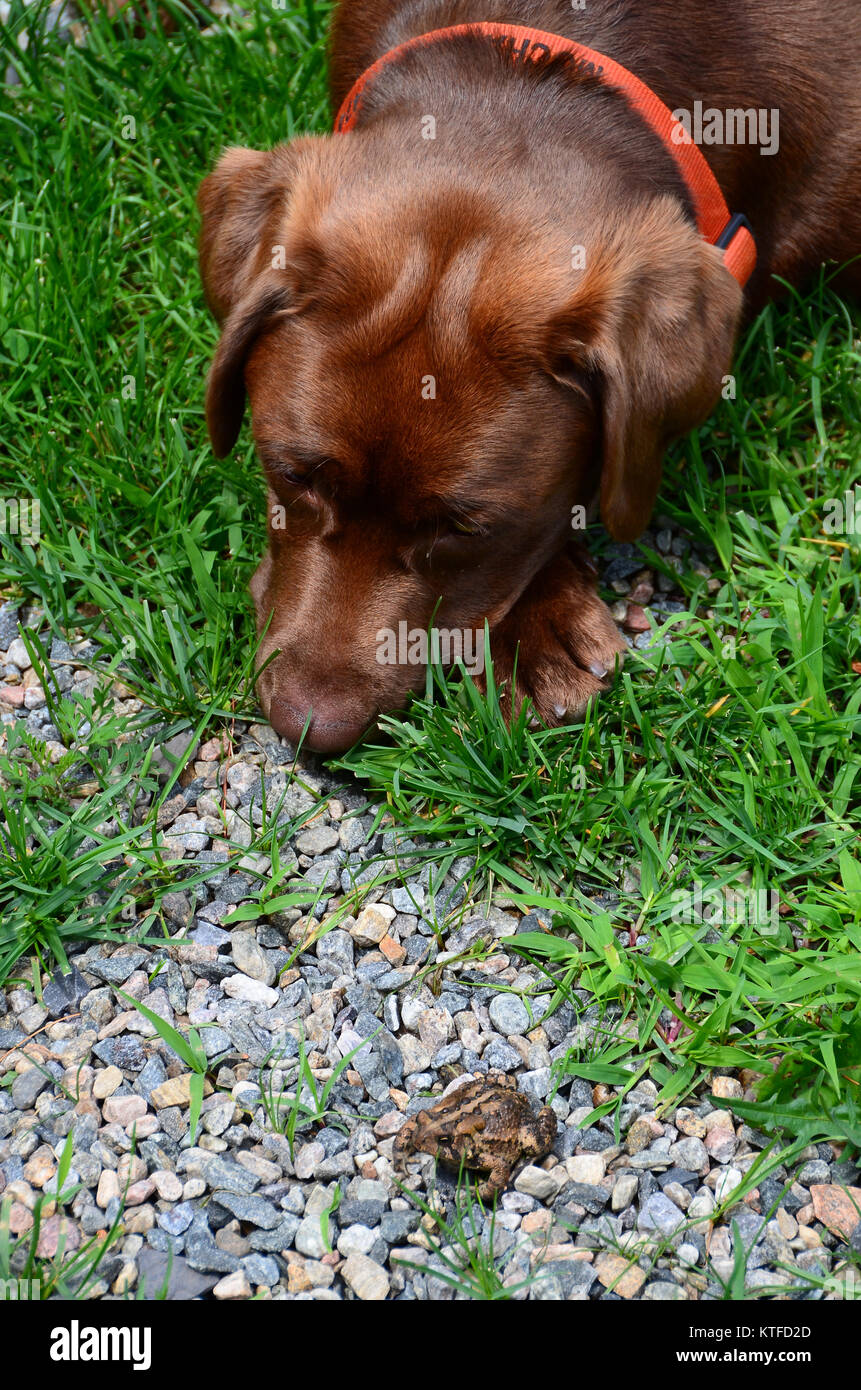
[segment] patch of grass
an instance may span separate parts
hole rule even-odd
[[[426,1218],[425,1231],[428,1247],[437,1261],[432,1266],[395,1258],[392,1263],[416,1273],[437,1279],[455,1290],[460,1297],[473,1301],[506,1301],[527,1290],[545,1276],[540,1267],[531,1270],[527,1278],[506,1283],[506,1269],[521,1246],[514,1246],[500,1256],[494,1248],[496,1203],[488,1213],[475,1185],[461,1167],[452,1214],[447,1217],[433,1200],[427,1201],[402,1184],[398,1184],[405,1195],[420,1208]],[[431,1234],[429,1227],[435,1227],[437,1234]]]
[[[374,793],[387,795],[390,810],[407,832],[443,841],[450,854],[479,854],[482,867],[493,868],[496,860],[519,865],[545,883],[562,882],[576,863],[571,851],[578,843],[586,790],[577,775],[585,752],[586,730],[563,742],[556,731],[529,729],[530,709],[526,704],[508,726],[504,720],[490,659],[487,669],[487,691],[483,694],[465,672],[461,681],[448,682],[439,668],[431,671],[427,696],[413,701],[407,717],[382,716],[378,726],[388,736],[385,743],[374,743],[372,735],[337,763],[370,783]],[[491,643],[485,630],[485,652]]]
[[[174,789],[182,764],[163,782],[153,763],[157,745],[166,738],[164,729],[154,729],[151,712],[138,719],[115,714],[109,678],[90,697],[71,699],[56,692],[50,699],[52,719],[69,752],[53,763],[45,742],[28,733],[22,724],[10,724],[0,756],[0,985],[9,979],[18,962],[33,953],[45,969],[54,961],[68,972],[67,946],[82,939],[120,941],[159,931],[161,898],[179,885],[187,889],[224,869],[219,863],[196,871],[193,863],[168,852],[160,843],[157,814]],[[187,736],[189,745],[196,746],[201,726]],[[280,828],[283,836],[293,832],[292,825]],[[140,798],[150,802],[139,813]],[[237,848],[237,858],[250,851]],[[265,843],[271,848],[271,827]]]
[[[147,843],[152,838],[147,826],[131,824],[131,808],[138,792],[154,788],[148,773],[150,759],[125,726],[96,700],[70,707],[70,714],[77,722],[73,759],[51,765],[42,742],[11,732],[4,752],[0,754],[0,947],[0,984],[9,976],[18,960],[34,950],[40,959],[55,959],[68,971],[66,944],[83,938],[121,941],[128,930],[122,916],[129,899],[137,894],[140,867],[149,861],[154,867],[161,855]],[[75,796],[81,782],[96,783],[84,797]]]
[[[226,144],[254,142],[267,146],[327,121],[324,66],[326,5],[254,6],[245,20],[218,20],[196,0],[152,6],[138,34],[131,15],[88,12],[84,44],[65,43],[46,27],[48,4],[14,2],[0,38],[3,63],[15,66],[21,85],[4,89],[0,111],[9,154],[2,192],[5,270],[0,308],[0,353],[6,366],[3,405],[7,429],[3,475],[10,495],[29,493],[40,502],[42,537],[37,554],[7,536],[0,571],[67,622],[81,603],[94,604],[117,637],[135,636],[153,682],[187,702],[190,681],[215,705],[238,702],[236,653],[253,636],[244,584],[262,546],[264,489],[247,441],[231,463],[214,465],[203,429],[200,391],[217,333],[203,306],[196,266],[195,188]],[[174,31],[166,35],[160,17],[169,17]],[[184,670],[191,652],[198,669]]]
[[[189,1027],[187,1038],[159,1015],[121,989],[116,992],[152,1025],[161,1039],[190,1070],[189,1083],[190,1102],[189,1117],[189,1142],[194,1145],[204,1094],[206,1075],[218,1065],[217,1061],[210,1062],[204,1049],[200,1034],[196,1028]]]
[[[280,1067],[295,1070],[288,1083],[282,1072],[281,1085],[276,1085],[274,1068],[270,1070],[268,1082],[264,1085],[261,1078],[262,1102],[270,1127],[287,1138],[292,1159],[296,1133],[316,1124],[333,1123],[337,1126],[344,1127],[338,1112],[330,1103],[331,1094],[341,1076],[358,1052],[377,1036],[378,1029],[340,1059],[332,1069],[329,1078],[320,1086],[310,1066],[304,1033],[299,1034],[297,1058],[283,1061]]]
[[[792,948],[761,936],[751,926],[727,926],[719,941],[709,941],[710,927],[695,931],[657,922],[651,954],[620,950],[607,913],[595,917],[566,905],[558,918],[574,928],[568,939],[526,933],[510,946],[517,953],[555,963],[601,1001],[618,1000],[623,1005],[626,1027],[610,1027],[589,1061],[566,1060],[563,1071],[630,1089],[646,1071],[659,1087],[657,1108],[667,1112],[715,1068],[742,1068],[760,1076],[758,1103],[729,1101],[727,1108],[762,1129],[793,1135],[807,1143],[814,1138],[840,1139],[861,1148],[857,1098],[858,1062],[857,1037],[861,967],[851,943],[830,953],[817,944]],[[660,1025],[662,1011],[676,1022],[671,1031]],[[599,1112],[607,1113],[618,1105],[621,1096]],[[524,893],[524,905],[535,905],[534,897]]]

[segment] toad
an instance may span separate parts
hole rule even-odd
[[[478,1185],[480,1198],[489,1200],[506,1187],[516,1164],[523,1158],[538,1160],[549,1152],[556,1135],[557,1123],[553,1110],[546,1106],[535,1115],[526,1096],[518,1091],[514,1079],[501,1071],[489,1071],[487,1075],[468,1082],[407,1122],[397,1134],[393,1148],[395,1166],[402,1166],[409,1155],[418,1152],[430,1154],[447,1164],[485,1172],[488,1177]]]

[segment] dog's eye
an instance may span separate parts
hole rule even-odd
[[[280,463],[272,468],[279,480],[300,489],[306,489],[310,487],[310,481],[307,475],[300,473],[286,465]]]
[[[452,519],[451,524],[452,528],[459,533],[468,536],[477,536],[482,534],[481,528],[474,524],[457,519]]]

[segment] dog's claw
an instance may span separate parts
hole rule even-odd
[[[589,666],[591,673],[599,680],[604,679],[608,673],[608,669],[599,662],[592,662]]]
[[[567,708],[565,704],[557,703],[552,706],[554,715],[557,719],[562,720],[567,713]]]

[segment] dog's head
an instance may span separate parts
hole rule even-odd
[[[265,655],[279,651],[259,681],[262,705],[274,726],[295,741],[310,718],[306,743],[322,752],[347,748],[382,711],[397,707],[425,681],[421,662],[390,658],[429,626],[471,635],[501,620],[534,576],[571,538],[572,509],[599,495],[603,520],[616,539],[633,539],[648,523],[666,442],[702,420],[716,401],[729,360],[740,303],[738,287],[671,198],[656,198],[631,210],[607,180],[595,179],[566,228],[535,209],[534,193],[475,175],[453,180],[432,165],[396,178],[371,140],[348,136],[301,139],[268,153],[230,149],[201,187],[201,267],[208,300],[223,329],[207,387],[207,419],[214,450],[223,457],[236,441],[248,396],[256,447],[269,484],[269,549],[251,584]]]

